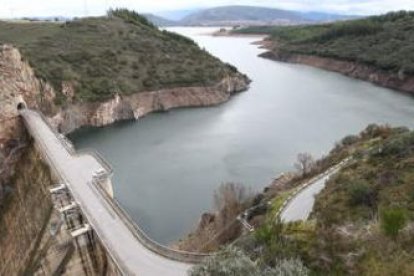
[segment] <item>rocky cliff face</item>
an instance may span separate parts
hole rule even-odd
[[[149,113],[157,111],[164,111],[175,108],[182,107],[188,107],[209,106],[218,104],[227,101],[230,97],[234,93],[246,90],[250,81],[244,76],[239,74],[235,76],[228,76],[214,86],[206,87],[189,87],[166,89],[155,91],[142,92],[122,97],[117,95],[112,99],[108,101],[100,103],[96,103],[74,104],[60,110],[51,119],[52,124],[60,131],[64,133],[68,133],[82,126],[103,126],[111,124],[117,121],[128,119],[137,119]]]
[[[52,212],[52,203],[48,194],[48,188],[52,181],[48,168],[40,161],[40,158],[34,150],[27,147],[21,151],[22,158],[17,163],[19,169],[11,167],[11,179],[3,183],[6,193],[0,203],[0,275],[22,275],[27,265],[33,261],[38,243],[45,232]]]
[[[305,55],[281,53],[276,49],[264,53],[260,56],[266,58],[278,61],[303,64],[331,71],[340,73],[350,77],[371,82],[377,85],[405,92],[409,93],[414,95],[414,76],[409,76],[402,73],[389,73],[371,66],[366,65],[353,62],[345,61],[322,57]]]
[[[4,45],[0,47],[0,133],[0,147],[4,147],[6,142],[15,139],[22,137],[22,129],[19,123],[17,107],[18,103],[24,101],[31,107],[40,109],[44,112],[50,113],[54,112],[53,100],[55,96],[51,87],[46,83],[37,79],[29,65],[23,61],[21,56],[18,50],[12,47]]]
[[[141,92],[122,97],[116,94],[110,101],[91,103],[73,103],[74,88],[71,83],[62,83],[62,91],[66,98],[66,103],[63,108],[55,105],[55,93],[52,87],[46,82],[37,79],[30,65],[25,62],[17,49],[10,46],[1,46],[0,51],[0,83],[1,87],[0,102],[2,102],[0,120],[4,121],[11,120],[10,124],[0,124],[0,135],[4,135],[0,139],[15,135],[15,130],[8,131],[11,125],[16,125],[17,111],[16,106],[19,101],[25,101],[28,107],[40,110],[50,118],[52,124],[63,133],[69,133],[80,127],[87,126],[104,126],[124,119],[137,119],[151,112],[168,110],[173,108],[182,107],[209,106],[227,101],[232,94],[246,90],[250,81],[246,76],[238,73],[224,78],[215,85],[206,87],[188,87],[168,89],[163,89],[156,91]]]

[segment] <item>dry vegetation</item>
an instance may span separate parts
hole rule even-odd
[[[231,183],[222,184],[215,192],[214,197],[214,213],[203,213],[200,223],[195,231],[183,240],[178,243],[177,247],[183,250],[204,252],[215,251],[223,245],[228,243],[240,236],[242,229],[240,224],[237,219],[237,216],[241,214],[251,203],[252,193],[243,185],[229,182]]]

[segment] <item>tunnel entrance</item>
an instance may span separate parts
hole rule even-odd
[[[17,104],[17,110],[21,110],[26,109],[26,104],[23,102],[21,102]]]

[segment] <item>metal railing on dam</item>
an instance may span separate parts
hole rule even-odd
[[[111,165],[98,153],[92,150],[85,150],[77,153],[72,144],[52,127],[43,115],[33,110],[24,109],[19,112],[29,132],[33,138],[38,149],[56,176],[65,183],[81,210],[113,260],[123,274],[128,275],[185,275],[192,264],[197,263],[204,259],[208,254],[179,251],[164,246],[151,239],[130,217],[124,210],[117,201],[112,198],[98,181],[93,181],[95,172],[103,170],[108,177],[113,173]]]

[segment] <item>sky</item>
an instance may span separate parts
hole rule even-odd
[[[378,14],[396,10],[414,10],[414,0],[0,0],[0,18],[14,18],[28,16],[85,16],[102,15],[111,7],[126,7],[144,13],[155,13],[165,11],[184,9],[202,8],[227,5],[254,5],[301,11],[318,11],[344,14],[367,15]]]

